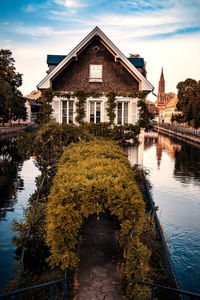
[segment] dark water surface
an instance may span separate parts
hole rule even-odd
[[[144,148],[144,166],[149,172],[149,178],[152,185],[152,194],[155,204],[159,206],[158,215],[162,225],[170,247],[172,256],[172,260],[174,265],[178,280],[184,290],[200,293],[200,150],[193,148],[189,145],[180,143],[162,135],[155,137],[146,136]]]
[[[186,144],[182,144],[167,137],[161,135],[153,137],[145,137],[144,152],[144,167],[149,170],[149,176],[152,186],[152,194],[154,201],[159,207],[158,215],[163,227],[171,249],[172,257],[178,279],[181,284],[183,289],[194,292],[200,293],[200,150],[195,149]],[[14,218],[20,220],[23,216],[23,207],[26,207],[28,199],[35,189],[35,178],[39,173],[32,160],[22,161],[16,150],[16,142],[15,144],[15,140],[0,142],[0,291],[14,276],[12,269],[15,262],[14,257],[15,246],[10,242],[15,233],[11,231],[11,223]]]
[[[23,161],[18,154],[16,147],[16,142],[14,138],[13,140],[0,141],[0,293],[2,292],[2,288],[14,277],[14,265],[15,261],[14,256],[15,246],[10,242],[15,234],[15,233],[11,231],[11,226],[13,219],[20,220],[23,216],[23,208],[25,208],[28,200],[35,188],[35,178],[39,173],[38,169],[35,167],[32,159]]]

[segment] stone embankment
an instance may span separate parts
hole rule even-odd
[[[21,130],[34,130],[39,126],[36,124],[31,125],[29,124],[30,125],[24,124],[22,125],[18,125],[8,126],[0,127],[0,140],[2,140],[9,137],[16,136],[17,132]]]
[[[166,125],[154,125],[154,129],[159,133],[159,132],[165,134],[169,136],[174,137],[180,140],[188,143],[198,148],[200,148],[200,130],[195,130],[178,126]]]

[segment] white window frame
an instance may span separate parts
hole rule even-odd
[[[102,81],[103,65],[97,64],[90,64],[89,69],[89,82],[102,82]],[[96,70],[96,76],[95,74],[95,70],[93,70],[93,68],[96,69],[93,67],[97,67],[99,68],[96,68],[100,70]]]
[[[124,124],[124,104],[127,104],[128,106],[128,110],[127,115],[128,113],[128,119],[126,124],[129,123],[129,102],[124,102],[126,101],[122,102],[124,101],[120,101],[118,102],[117,103],[117,115],[116,113],[117,117],[117,121],[116,119],[117,123],[117,125],[125,125]],[[120,124],[118,122],[118,104],[121,103],[122,105],[122,123]]]
[[[66,123],[68,124],[72,124],[70,123],[69,122],[69,102],[71,101],[73,105],[73,118],[72,123],[74,123],[74,101],[70,100],[61,100],[61,123],[65,123],[63,121],[63,103],[65,102],[67,103],[66,112],[66,116],[67,120]]]
[[[93,101],[89,101],[89,122],[91,122],[90,119],[90,115],[91,103],[94,103],[94,123],[96,123],[96,107],[97,103],[100,103],[100,122],[102,122],[102,102],[97,100]]]

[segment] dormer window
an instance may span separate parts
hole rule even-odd
[[[90,65],[89,76],[89,82],[102,82],[102,65]]]

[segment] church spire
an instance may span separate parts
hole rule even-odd
[[[158,94],[157,103],[158,106],[162,106],[165,102],[165,82],[164,77],[163,68],[162,66],[161,73],[161,74],[159,82]]]

